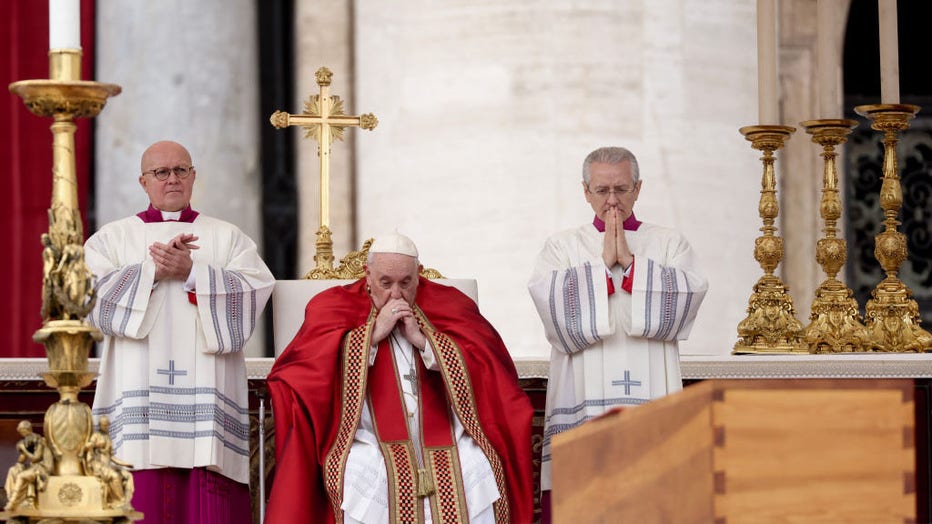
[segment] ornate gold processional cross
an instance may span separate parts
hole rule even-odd
[[[343,140],[343,130],[347,127],[360,127],[371,131],[379,123],[374,115],[370,113],[359,116],[349,116],[344,114],[343,102],[339,96],[329,94],[332,73],[327,67],[321,67],[315,73],[316,81],[320,88],[319,95],[311,95],[305,104],[304,113],[296,116],[283,111],[275,111],[269,119],[273,126],[280,129],[292,126],[300,126],[306,129],[305,138],[314,138],[318,143],[320,182],[320,209],[315,256],[316,268],[307,274],[305,278],[318,279],[345,278],[333,269],[332,235],[329,226],[330,147],[334,139]]]

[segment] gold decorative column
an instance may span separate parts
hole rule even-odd
[[[865,307],[865,322],[871,338],[870,344],[873,351],[888,352],[919,352],[932,350],[932,334],[921,328],[918,305],[907,286],[896,277],[899,267],[908,258],[906,236],[896,230],[899,223],[897,216],[903,201],[901,185],[898,172],[896,148],[899,132],[908,128],[908,122],[920,111],[918,106],[906,104],[876,104],[855,107],[855,111],[871,120],[872,129],[882,132],[884,149],[883,178],[880,194],[880,201],[884,214],[884,231],[875,236],[875,256],[885,271],[887,276],[875,288]]]
[[[14,492],[0,519],[19,524],[43,522],[127,522],[141,518],[141,514],[132,510],[127,498],[114,495],[113,475],[121,475],[124,483],[133,483],[124,470],[118,469],[108,451],[102,453],[96,444],[110,437],[95,432],[90,408],[78,400],[78,392],[93,380],[94,374],[88,371],[88,358],[93,342],[101,339],[101,333],[83,320],[93,306],[95,298],[92,276],[85,262],[83,248],[83,227],[79,209],[74,147],[75,119],[96,116],[104,107],[108,98],[121,93],[118,85],[81,80],[81,49],[54,49],[49,52],[50,79],[18,81],[9,85],[10,91],[21,97],[29,110],[39,117],[53,117],[53,179],[48,232],[41,236],[43,272],[42,326],[32,337],[46,348],[50,371],[42,376],[48,385],[58,389],[61,399],[46,410],[43,436],[33,434],[27,420],[22,423],[20,447],[37,455],[11,468],[7,478],[8,489]]]
[[[835,147],[846,142],[848,133],[858,125],[857,121],[842,119],[821,119],[806,121],[800,124],[812,137],[813,142],[822,146],[823,150],[821,154],[824,160],[822,196],[820,206],[820,215],[825,223],[825,237],[817,242],[816,259],[828,278],[817,287],[811,309],[810,324],[805,327],[802,335],[811,353],[861,352],[869,350],[869,337],[860,316],[858,304],[852,291],[835,277],[846,261],[846,241],[837,237],[837,222],[841,216],[841,201],[839,197]]]
[[[755,149],[763,152],[761,159],[763,164],[762,187],[759,205],[759,216],[763,219],[762,235],[756,239],[754,255],[765,273],[754,286],[747,310],[748,316],[740,322],[737,329],[739,338],[733,349],[733,354],[776,353],[794,353],[807,352],[807,345],[800,339],[801,324],[795,317],[795,309],[787,288],[774,272],[784,254],[783,239],[775,235],[776,229],[774,222],[778,215],[778,202],[776,196],[776,183],[774,171],[774,151],[779,150],[795,130],[792,126],[772,125],[743,126],[740,131]]]

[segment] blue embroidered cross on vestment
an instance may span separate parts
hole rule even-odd
[[[175,377],[176,375],[181,376],[187,376],[187,371],[175,369],[175,361],[170,359],[169,364],[169,369],[157,369],[157,374],[165,375],[169,375],[169,385],[174,385]]]
[[[630,370],[624,370],[624,380],[613,380],[612,383],[613,386],[625,386],[625,395],[631,395],[631,386],[639,386],[642,384],[641,381],[637,381],[631,380],[631,374]]]

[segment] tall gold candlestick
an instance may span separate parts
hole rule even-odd
[[[81,80],[81,51],[77,49],[54,49],[49,52],[49,79],[19,81],[9,85],[10,91],[21,97],[29,110],[39,117],[53,117],[53,179],[48,232],[42,235],[43,289],[42,326],[32,338],[45,346],[50,371],[42,376],[46,383],[59,391],[60,399],[45,412],[43,436],[29,435],[35,446],[49,450],[48,461],[33,461],[13,476],[14,496],[0,514],[0,519],[18,523],[53,522],[127,522],[141,518],[142,514],[133,510],[127,497],[116,496],[106,487],[112,464],[95,463],[88,443],[94,433],[91,409],[76,397],[81,388],[90,384],[95,375],[87,370],[88,358],[93,342],[102,338],[99,331],[84,321],[95,300],[91,274],[84,260],[82,222],[79,209],[74,144],[75,118],[95,117],[103,108],[107,99],[120,93],[118,85]]]
[[[880,194],[881,207],[884,211],[884,230],[875,237],[875,256],[887,275],[875,288],[865,307],[865,323],[870,333],[872,350],[884,352],[919,352],[932,350],[932,334],[921,328],[918,305],[907,286],[897,278],[898,267],[908,258],[906,236],[896,230],[899,223],[897,216],[903,201],[901,185],[898,172],[896,148],[899,132],[908,128],[908,122],[920,111],[918,106],[906,104],[875,104],[855,107],[855,111],[871,120],[871,128],[882,132],[884,149],[883,178]]]
[[[869,350],[869,336],[860,316],[857,302],[852,291],[835,278],[846,260],[846,241],[837,237],[837,223],[841,215],[841,201],[839,197],[835,147],[846,142],[847,136],[858,123],[854,120],[838,119],[819,119],[800,123],[812,137],[812,141],[822,146],[822,155],[824,160],[822,197],[820,207],[820,214],[825,223],[824,231],[825,237],[817,242],[816,259],[828,277],[817,289],[811,308],[810,321],[801,334],[811,353],[857,352]]]
[[[774,353],[794,353],[807,352],[807,345],[800,339],[801,324],[795,317],[795,309],[787,288],[774,272],[784,254],[783,239],[775,235],[775,221],[778,215],[778,202],[776,196],[776,183],[774,171],[774,151],[779,150],[795,130],[792,126],[772,125],[743,126],[739,131],[752,143],[753,148],[763,152],[761,159],[763,164],[762,187],[758,213],[763,220],[762,235],[756,239],[754,255],[765,273],[754,286],[747,310],[748,316],[740,322],[737,329],[739,338],[733,349],[733,354]]]

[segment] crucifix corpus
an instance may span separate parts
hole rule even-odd
[[[315,257],[316,267],[304,278],[317,279],[327,279],[342,278],[333,266],[333,258],[332,236],[329,225],[330,146],[334,139],[343,140],[343,130],[347,127],[360,127],[371,131],[379,124],[377,118],[371,113],[355,116],[344,115],[343,100],[338,96],[329,94],[332,73],[327,67],[321,67],[315,73],[316,81],[320,88],[320,93],[309,97],[303,114],[295,115],[282,111],[275,111],[270,118],[271,125],[279,129],[291,126],[300,126],[306,129],[305,138],[314,138],[318,143],[320,182],[320,208]]]

